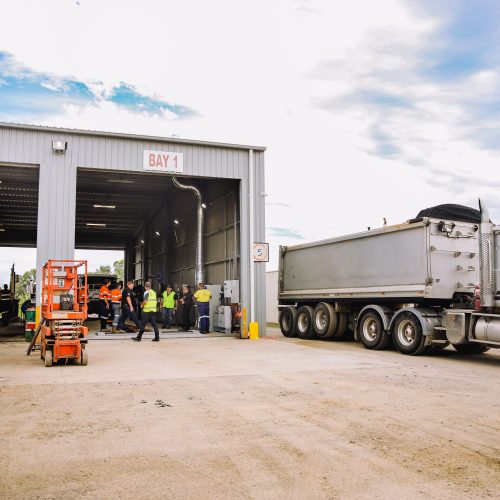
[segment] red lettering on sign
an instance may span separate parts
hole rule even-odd
[[[177,170],[177,154],[174,158],[175,166],[175,170]]]
[[[149,165],[150,167],[154,167],[155,165],[155,155],[153,154],[149,154]]]
[[[157,157],[156,164],[157,168],[158,166],[162,167],[163,166],[162,162],[162,158],[161,155],[158,155]]]
[[[164,164],[165,168],[167,168],[168,164],[169,155],[161,155],[163,156]]]

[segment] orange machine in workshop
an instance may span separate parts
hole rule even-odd
[[[42,273],[41,324],[40,328],[41,356],[47,367],[60,360],[73,360],[82,365],[88,365],[88,357],[86,349],[88,329],[83,325],[87,315],[87,261],[50,260],[43,266]]]

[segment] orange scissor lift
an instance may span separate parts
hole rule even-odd
[[[87,317],[87,261],[49,260],[42,268],[42,284],[40,342],[41,357],[47,367],[60,360],[73,360],[82,365],[88,365],[88,356],[86,350],[88,328],[82,325]],[[83,271],[79,276],[78,271]]]

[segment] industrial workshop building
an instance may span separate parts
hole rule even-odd
[[[210,284],[223,284],[225,280],[239,280],[239,302],[248,310],[248,318],[258,322],[262,333],[266,323],[266,292],[265,263],[254,261],[254,242],[265,242],[264,165],[265,148],[158,137],[0,123],[0,246],[17,247],[37,247],[37,283],[41,278],[41,268],[48,259],[73,259],[75,249],[117,249],[125,251],[125,279],[152,280],[155,288],[164,283],[195,285],[200,280]],[[262,258],[262,250],[255,258]]]

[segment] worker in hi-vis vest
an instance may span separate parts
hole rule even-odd
[[[99,315],[101,326],[101,331],[106,331],[107,327],[107,322],[109,315],[111,296],[109,288],[111,281],[110,279],[105,279],[105,284],[100,288],[99,293]]]
[[[173,315],[176,308],[177,300],[177,295],[173,290],[171,285],[169,284],[166,289],[163,293],[161,303],[162,322],[163,322],[162,328],[171,328],[173,319]]]
[[[150,322],[153,327],[155,335],[153,341],[157,342],[160,340],[159,335],[159,330],[156,322],[157,300],[156,292],[151,289],[151,283],[147,281],[144,285],[145,291],[143,300],[141,304],[142,310],[143,311],[141,327],[137,336],[132,338],[132,340],[137,341],[141,341],[145,328],[146,324]]]
[[[209,304],[210,300],[212,296],[210,291],[206,289],[203,283],[198,283],[198,289],[195,293],[194,296],[197,302],[198,313],[199,319],[199,332],[202,334],[207,334],[210,329]]]
[[[113,311],[114,317],[113,315],[112,333],[118,333],[118,326],[119,320],[121,316],[121,306],[122,296],[123,282],[119,281],[115,287],[111,291],[111,303]]]

